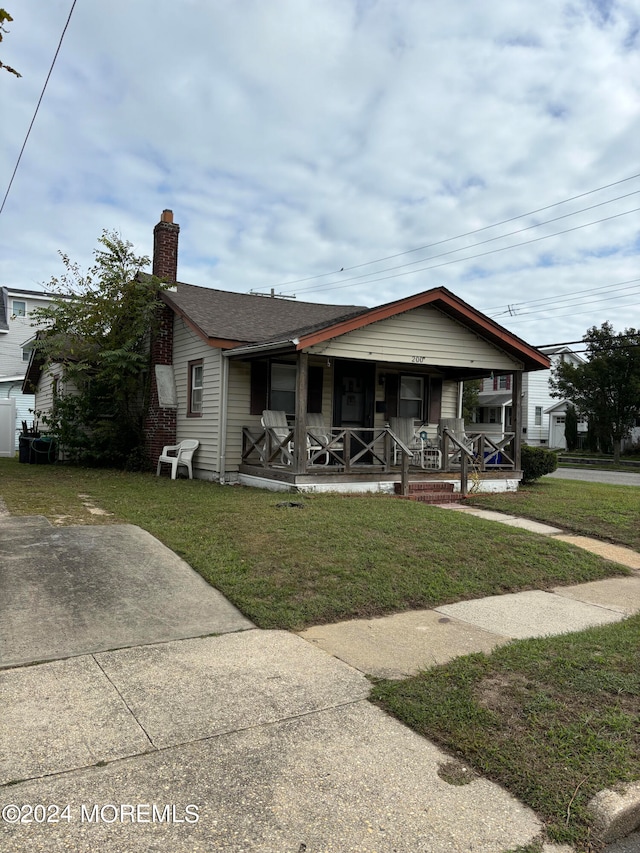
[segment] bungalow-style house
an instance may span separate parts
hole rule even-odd
[[[519,481],[523,374],[549,369],[549,358],[481,313],[442,286],[373,308],[309,303],[296,300],[204,288],[177,282],[178,226],[167,209],[154,229],[153,273],[173,285],[164,293],[160,332],[152,343],[152,398],[146,425],[150,460],[154,463],[164,447],[189,438],[201,442],[193,461],[194,476],[223,483],[239,483],[281,490],[392,491],[401,483],[434,480],[452,482],[465,491],[468,477],[482,490],[516,489]],[[511,429],[488,437],[461,424],[463,380],[508,374],[514,401]]]
[[[585,362],[579,355],[566,346],[539,348],[550,359],[550,369],[523,374],[521,394],[522,415],[521,432],[522,441],[528,445],[548,447],[555,449],[566,449],[564,427],[568,402],[552,397],[550,382],[553,367],[562,362],[570,362],[577,366]],[[490,435],[498,435],[513,429],[513,395],[510,375],[494,373],[491,377],[483,379],[478,398],[478,404],[473,413],[472,420],[473,428],[483,431]],[[586,436],[587,428],[586,420],[580,419],[578,425],[579,436]]]

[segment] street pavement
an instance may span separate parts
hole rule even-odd
[[[593,469],[563,468],[559,468],[554,472],[544,476],[556,479],[567,479],[588,482],[601,483],[619,485],[640,486],[640,472],[630,471],[607,471],[595,468]]]

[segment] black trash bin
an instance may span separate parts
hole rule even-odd
[[[31,463],[31,443],[33,439],[31,437],[20,435],[19,438],[19,463]]]
[[[54,462],[56,457],[56,447],[54,439],[49,437],[42,437],[31,440],[31,455],[30,462],[36,464],[48,464]]]

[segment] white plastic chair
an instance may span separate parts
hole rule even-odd
[[[158,460],[156,476],[159,476],[162,463],[171,465],[171,479],[176,480],[178,466],[182,465],[187,468],[189,479],[193,479],[192,466],[193,455],[199,446],[199,440],[188,439],[175,446],[165,446]]]
[[[328,465],[330,460],[330,453],[326,448],[332,441],[332,437],[330,431],[326,428],[322,413],[306,413],[308,435],[307,444],[308,458],[316,454],[315,464],[321,464]],[[342,451],[343,445],[341,441],[332,443],[332,451]],[[324,457],[324,463],[319,463],[318,459]]]
[[[292,433],[292,429],[288,425],[287,417],[285,411],[275,410],[263,410],[261,421],[263,427],[268,434],[268,438],[266,442],[265,453],[268,454],[271,449],[271,442],[280,449],[281,460],[282,464],[289,465],[293,463],[294,445],[291,439]]]
[[[389,418],[389,427],[413,453],[412,464],[425,469],[440,469],[442,457],[440,450],[432,446],[428,440],[425,424],[416,427],[413,418],[398,418]],[[394,458],[394,465],[397,465],[400,459],[400,449],[395,443],[393,448]]]

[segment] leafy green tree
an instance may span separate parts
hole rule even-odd
[[[551,382],[553,396],[571,400],[579,413],[587,417],[597,431],[601,446],[609,443],[613,446],[614,461],[619,462],[622,439],[628,435],[640,411],[640,331],[630,328],[621,333],[615,333],[611,324],[605,321],[600,328],[594,326],[588,330],[583,339],[586,344],[587,358],[586,363],[576,366],[569,363],[559,363],[554,371]]]
[[[572,404],[568,404],[565,415],[565,427],[564,432],[567,450],[570,451],[575,451],[578,445],[578,416],[575,408]]]
[[[34,349],[45,366],[56,363],[62,366],[53,412],[38,413],[48,430],[58,440],[71,462],[118,467],[139,467],[143,456],[143,418],[148,400],[150,376],[149,341],[155,327],[161,291],[166,288],[159,279],[141,272],[150,262],[148,257],[134,255],[133,245],[114,232],[103,231],[94,254],[95,262],[85,274],[66,254],[60,253],[67,272],[60,278],[52,278],[47,289],[61,294],[50,306],[34,312],[37,322],[45,322],[45,329],[38,334]]]
[[[13,18],[4,8],[0,8],[0,43],[3,39],[3,35],[9,31],[4,27],[5,22],[12,22]],[[22,76],[16,69],[0,61],[0,68],[2,68],[18,77]]]
[[[466,423],[471,422],[474,408],[478,407],[479,399],[479,394],[483,381],[479,380],[468,380],[463,383],[463,391],[462,400],[463,418]]]

